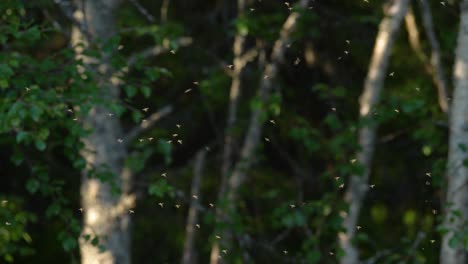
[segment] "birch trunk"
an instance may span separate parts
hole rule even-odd
[[[385,17],[380,24],[368,72],[365,80],[363,93],[360,98],[360,119],[372,121],[372,110],[379,102],[384,82],[393,45],[397,37],[401,23],[406,13],[409,4],[409,0],[393,0],[388,7],[385,8]],[[341,264],[357,264],[359,261],[358,249],[353,245],[353,240],[355,236],[356,227],[362,204],[365,195],[368,190],[368,181],[375,145],[376,129],[375,125],[363,126],[359,131],[358,142],[361,148],[357,155],[357,160],[363,167],[364,171],[362,175],[352,175],[348,184],[345,195],[345,200],[349,206],[349,210],[347,214],[344,218],[345,233],[339,233],[339,243],[345,254],[340,261]]]
[[[221,177],[220,188],[218,194],[218,201],[220,201],[224,198],[227,185],[227,181],[231,169],[234,138],[233,137],[233,130],[237,117],[237,112],[238,100],[241,89],[241,75],[246,62],[242,62],[242,56],[245,37],[242,33],[238,32],[235,37],[233,48],[234,58],[233,67],[233,75],[230,89],[229,104],[227,122],[225,130],[223,155],[221,171]],[[215,241],[212,247],[210,257],[210,264],[217,264],[220,253],[219,243]],[[238,17],[244,12],[245,6],[245,0],[238,0]],[[221,221],[222,213],[218,206],[216,209],[216,220],[217,222]]]
[[[417,2],[419,2],[421,9],[423,25],[425,29],[426,35],[429,41],[431,48],[431,52],[430,63],[432,66],[431,70],[434,82],[438,90],[438,96],[439,104],[444,113],[449,113],[448,90],[448,83],[445,76],[442,63],[440,47],[439,43],[435,34],[433,23],[432,14],[429,4],[427,0],[421,0]]]
[[[265,67],[260,85],[258,96],[262,106],[253,110],[250,119],[248,128],[241,151],[239,161],[233,167],[232,173],[227,182],[226,195],[226,206],[221,214],[229,215],[233,213],[235,209],[235,205],[239,189],[245,180],[246,174],[252,163],[252,158],[254,151],[258,145],[260,138],[263,123],[261,116],[264,110],[262,105],[267,102],[273,85],[272,80],[277,74],[279,65],[283,60],[286,47],[290,39],[291,33],[295,30],[297,21],[300,15],[298,12],[291,12],[284,24],[281,30],[280,35],[274,45],[269,63]],[[220,251],[220,245],[225,249],[229,248],[232,237],[230,230],[221,230],[221,244],[213,248],[210,263],[215,264],[219,262],[221,258]],[[308,0],[300,0],[300,7],[304,8],[308,5]]]
[[[131,262],[130,245],[130,217],[127,211],[128,206],[133,203],[133,198],[129,195],[131,180],[131,172],[123,167],[123,163],[127,154],[125,144],[119,143],[118,139],[123,138],[122,126],[117,118],[109,116],[110,111],[102,106],[97,105],[92,108],[83,122],[84,127],[92,130],[91,134],[83,140],[85,147],[81,154],[86,161],[86,168],[83,172],[81,186],[81,201],[84,217],[82,235],[79,240],[81,259],[82,264],[98,263],[103,264],[111,264],[115,263],[126,264]],[[116,33],[114,13],[120,4],[120,0],[87,0],[75,2],[83,5],[73,14],[76,20],[86,25],[87,32],[75,26],[72,30],[72,44],[75,48],[77,57],[82,58],[86,67],[92,70],[97,82],[100,96],[112,100],[119,99],[119,89],[117,83],[111,78],[113,71],[109,62],[111,54],[102,54],[102,59],[98,60],[87,57],[81,55],[82,49],[75,44],[82,43],[89,45],[96,45],[98,39],[106,41]],[[118,196],[112,194],[110,182],[104,182],[98,179],[88,177],[90,171],[103,172],[103,165],[113,176],[111,180],[122,191],[122,195]],[[97,236],[99,244],[105,249],[102,253],[99,248],[84,239],[84,235]],[[90,62],[98,64],[94,67]]]
[[[196,258],[194,250],[195,237],[196,229],[195,229],[198,219],[198,199],[200,199],[200,194],[199,196],[202,175],[205,160],[206,152],[205,150],[200,150],[196,155],[191,188],[191,201],[188,214],[186,226],[186,236],[184,246],[184,250],[181,264],[192,264],[196,263]]]
[[[448,83],[444,73],[444,69],[442,64],[440,46],[435,34],[430,7],[426,0],[421,0],[417,2],[420,4],[423,24],[424,29],[431,48],[430,61],[423,52],[420,41],[419,32],[416,24],[416,20],[413,12],[410,7],[405,17],[406,27],[409,37],[410,45],[424,65],[426,72],[432,76],[433,83],[437,89],[439,106],[444,113],[448,113],[449,109],[448,96]]]
[[[461,13],[461,17],[454,69],[454,93],[450,117],[450,136],[447,173],[448,186],[447,187],[446,208],[444,214],[444,227],[449,231],[443,235],[440,256],[440,263],[445,264],[465,264],[468,260],[466,247],[463,244],[463,237],[466,233],[468,217],[468,168],[466,163],[468,160],[468,60],[468,0],[463,0],[460,5]],[[450,241],[457,236],[461,236],[457,243],[452,247]]]

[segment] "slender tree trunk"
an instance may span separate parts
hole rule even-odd
[[[228,216],[235,211],[235,205],[239,189],[245,180],[246,174],[252,163],[252,158],[254,151],[258,145],[260,138],[263,122],[260,117],[264,112],[264,105],[268,100],[273,84],[272,79],[276,77],[279,65],[283,60],[286,47],[289,41],[291,33],[295,30],[296,23],[300,15],[298,12],[291,12],[284,24],[281,30],[279,38],[275,42],[269,62],[265,67],[259,89],[259,94],[258,96],[262,106],[253,110],[249,123],[248,130],[243,143],[239,160],[233,167],[232,173],[227,181],[227,185],[225,199],[225,206],[222,213]],[[225,249],[229,249],[232,238],[231,230],[221,230],[220,234],[221,240],[220,244],[213,247],[210,264],[217,264],[220,260],[220,245]],[[301,0],[300,5],[304,9],[307,5],[309,0]],[[229,221],[227,216],[226,221]]]
[[[410,7],[405,17],[405,22],[409,37],[411,47],[424,65],[426,72],[432,76],[433,82],[437,89],[439,106],[444,113],[448,113],[449,109],[448,94],[448,83],[445,77],[444,70],[441,59],[441,53],[439,43],[435,34],[430,7],[426,0],[421,0],[417,2],[420,4],[424,29],[431,48],[431,54],[430,61],[424,53],[421,46],[419,34],[414,14]]]
[[[198,201],[200,198],[200,190],[201,180],[203,173],[204,162],[205,162],[206,151],[203,149],[196,154],[193,174],[193,178],[191,188],[191,201],[188,214],[186,226],[186,235],[182,260],[181,264],[192,264],[196,263],[196,258],[194,250],[196,227],[198,219]]]
[[[420,61],[424,62],[426,65],[427,61],[427,58],[422,49],[420,39],[420,34],[417,25],[415,15],[410,5],[408,9],[407,13],[405,17],[405,23],[408,35],[410,45],[413,50],[416,54]]]
[[[390,56],[393,45],[397,37],[401,23],[406,13],[409,2],[409,0],[393,0],[389,6],[385,8],[385,17],[380,24],[367,76],[365,80],[363,93],[360,98],[360,119],[372,121],[372,109],[378,104],[383,86]],[[355,238],[356,226],[364,197],[368,189],[368,181],[375,145],[376,129],[375,125],[363,126],[359,131],[358,140],[361,149],[357,154],[357,161],[362,165],[364,170],[363,175],[352,175],[348,184],[345,195],[345,200],[349,206],[349,210],[344,220],[345,233],[340,233],[339,238],[340,246],[344,250],[345,254],[339,262],[343,264],[355,264],[359,262],[358,250],[353,244],[353,239]]]
[[[130,217],[126,209],[134,202],[133,197],[129,195],[131,184],[131,172],[122,166],[127,154],[125,144],[118,142],[123,136],[123,129],[118,119],[109,115],[110,111],[104,107],[98,105],[92,108],[83,122],[84,127],[92,130],[91,134],[83,140],[85,146],[82,155],[87,162],[85,171],[83,172],[81,186],[81,200],[84,217],[82,235],[79,240],[82,264],[99,263],[107,264],[116,263],[126,264],[131,262],[130,247]],[[83,32],[81,28],[74,26],[72,34],[72,42],[78,57],[82,58],[86,67],[92,70],[96,79],[100,96],[112,100],[119,99],[119,89],[117,83],[111,79],[113,72],[109,62],[111,54],[102,53],[102,59],[98,60],[82,56],[80,48],[76,46],[79,42],[91,45],[99,45],[98,40],[106,41],[116,33],[114,13],[120,4],[120,0],[87,0],[75,2],[84,4],[73,14],[76,20],[86,25],[87,32]],[[88,177],[91,170],[97,173],[110,172],[114,176],[108,181],[104,182],[96,178]],[[103,252],[96,246],[84,239],[84,235],[89,235],[93,238],[97,236],[99,245],[103,247]],[[113,195],[112,190],[113,183],[121,190],[122,195]],[[92,66],[90,62],[97,63],[97,66]]]
[[[468,0],[463,0],[460,5],[461,13],[460,27],[459,31],[454,70],[454,93],[450,118],[450,136],[447,175],[448,184],[447,189],[446,206],[444,214],[444,227],[449,231],[443,235],[440,257],[440,263],[445,264],[465,264],[468,260],[466,247],[464,247],[463,237],[466,233],[468,217],[468,167],[466,162],[468,161]],[[451,245],[450,240],[458,238],[458,243]]]
[[[232,161],[232,156],[234,140],[233,130],[237,117],[237,112],[238,100],[241,89],[241,75],[246,62],[242,61],[243,48],[245,40],[245,37],[242,33],[238,32],[235,37],[233,48],[234,57],[232,79],[230,90],[229,104],[226,128],[225,129],[224,142],[223,157],[222,155],[221,180],[218,195],[218,201],[222,201],[225,196],[227,181],[231,169]],[[218,263],[220,252],[219,242],[215,241],[212,246],[210,258],[210,263],[214,264]],[[245,8],[245,0],[238,0],[238,17],[242,14]],[[216,222],[218,223],[223,218],[221,208],[217,206],[216,211]]]
[[[442,63],[440,46],[434,31],[432,15],[429,4],[427,0],[420,0],[419,3],[421,7],[423,25],[425,29],[426,35],[429,41],[431,48],[431,55],[430,62],[432,66],[433,80],[436,85],[438,92],[439,104],[442,110],[447,113],[449,111],[448,92],[448,83],[445,76]]]

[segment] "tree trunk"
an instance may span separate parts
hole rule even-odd
[[[360,120],[372,121],[372,109],[379,103],[382,88],[383,88],[389,60],[393,45],[397,37],[401,23],[406,13],[409,2],[409,0],[393,0],[389,6],[385,8],[385,17],[380,24],[369,68],[364,84],[364,89],[360,99]],[[364,197],[368,189],[368,182],[375,145],[376,129],[375,125],[363,126],[359,131],[358,140],[361,149],[357,154],[357,160],[364,170],[362,175],[352,175],[349,182],[345,195],[345,200],[349,206],[349,210],[344,220],[345,233],[339,233],[339,239],[340,245],[346,254],[341,258],[340,263],[345,264],[355,264],[359,262],[358,249],[352,244],[355,237],[356,226]]]
[[[468,0],[463,0],[460,5],[461,15],[460,27],[459,31],[454,70],[454,94],[451,108],[450,123],[450,136],[448,160],[447,175],[448,184],[447,189],[446,206],[444,214],[444,227],[449,231],[443,235],[440,257],[440,263],[447,264],[464,264],[468,261],[466,249],[463,244],[463,237],[466,233],[468,214],[468,167],[466,162],[468,161]],[[450,243],[451,239],[458,240],[458,243]]]
[[[260,84],[258,97],[262,105],[254,110],[251,115],[248,128],[241,151],[239,160],[233,167],[232,173],[227,182],[225,201],[226,206],[221,214],[226,215],[226,221],[228,221],[228,216],[235,211],[235,205],[239,189],[245,180],[246,174],[252,163],[252,156],[259,142],[263,123],[261,119],[264,109],[264,105],[268,99],[273,85],[272,80],[277,75],[279,64],[283,61],[285,50],[290,38],[291,33],[295,30],[297,21],[300,15],[300,12],[291,12],[284,24],[281,30],[279,38],[275,42],[269,63],[265,67]],[[223,250],[229,248],[233,238],[230,230],[221,230],[220,234],[221,241],[220,245],[213,247],[210,264],[215,264],[219,262],[221,255],[219,254],[221,245]],[[309,0],[300,0],[300,6],[304,9],[307,5]]]
[[[434,28],[433,23],[432,15],[429,4],[427,0],[418,1],[421,7],[423,25],[425,29],[426,35],[429,41],[431,48],[431,53],[430,62],[432,66],[432,72],[433,80],[438,90],[438,98],[439,104],[442,110],[447,114],[449,110],[448,93],[448,83],[445,76],[442,63],[441,54],[439,43],[436,37]]]
[[[198,208],[199,204],[198,201],[200,198],[200,190],[201,180],[203,173],[204,162],[205,162],[206,151],[203,149],[196,154],[193,174],[193,178],[191,188],[191,201],[188,214],[186,226],[186,235],[183,254],[182,260],[181,264],[192,264],[196,263],[196,258],[194,250],[195,236],[196,227],[198,219]]]
[[[243,48],[245,40],[245,37],[242,33],[238,32],[235,37],[233,48],[234,57],[233,68],[233,75],[230,89],[229,104],[227,122],[225,130],[223,156],[222,155],[221,180],[218,195],[218,201],[222,201],[225,196],[227,182],[231,168],[232,162],[232,156],[234,141],[233,129],[237,118],[237,112],[238,100],[241,89],[241,75],[246,62],[242,61]],[[210,257],[210,264],[217,264],[219,259],[220,251],[219,244],[216,240],[212,246]],[[243,13],[245,6],[245,0],[238,0],[238,16]],[[217,223],[223,219],[221,208],[217,206],[216,211],[216,221]]]
[[[118,141],[123,137],[123,130],[119,120],[114,116],[109,115],[110,111],[103,106],[97,104],[90,111],[83,121],[84,128],[93,130],[89,136],[83,139],[84,147],[82,155],[86,161],[86,168],[83,172],[81,186],[81,200],[84,217],[82,235],[79,240],[82,264],[99,263],[106,264],[117,263],[126,264],[131,262],[130,247],[130,217],[126,209],[133,204],[133,197],[129,195],[131,183],[131,172],[122,166],[127,154],[125,145]],[[98,40],[106,41],[116,33],[114,14],[120,3],[120,0],[87,0],[75,2],[84,4],[74,14],[75,19],[86,25],[87,32],[76,26],[73,29],[71,42],[75,48],[77,56],[82,58],[85,66],[92,71],[99,90],[99,96],[111,100],[119,99],[119,89],[117,83],[111,79],[113,72],[109,62],[111,54],[102,53],[102,59],[98,60],[81,55],[81,48],[75,45],[81,42],[89,46],[94,45],[100,46]],[[98,173],[111,173],[112,177],[107,181],[89,177],[91,171]],[[100,250],[96,243],[92,243],[84,238],[85,234],[98,238],[97,243],[104,251]],[[122,191],[122,195],[114,195],[112,191],[113,184]],[[90,62],[97,63],[94,67]]]
[[[410,7],[405,17],[406,27],[409,37],[410,45],[418,57],[424,65],[426,72],[432,76],[433,82],[437,89],[439,106],[444,113],[448,113],[449,109],[448,94],[448,83],[445,77],[444,71],[441,59],[441,53],[439,43],[435,34],[430,7],[426,0],[419,0],[424,29],[431,48],[431,52],[430,61],[424,53],[421,46],[418,27],[417,29],[415,15]]]

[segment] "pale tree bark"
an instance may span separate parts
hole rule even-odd
[[[98,263],[130,263],[131,259],[130,248],[130,218],[127,208],[133,205],[134,197],[129,195],[131,184],[131,172],[123,167],[123,162],[127,154],[125,146],[118,141],[123,137],[123,129],[118,119],[109,116],[110,111],[102,106],[96,105],[90,111],[83,121],[83,126],[87,129],[92,129],[90,135],[83,139],[84,145],[82,155],[86,161],[86,168],[82,175],[81,190],[81,204],[84,216],[82,234],[79,240],[81,257],[81,263],[85,264]],[[94,72],[99,91],[99,95],[110,100],[118,100],[120,92],[116,80],[111,78],[113,71],[109,62],[111,54],[102,54],[102,59],[98,60],[82,56],[78,43],[91,44],[96,44],[99,40],[106,41],[116,33],[114,14],[120,4],[120,0],[89,0],[83,2],[82,6],[75,11],[74,15],[75,19],[86,26],[86,32],[75,26],[72,30],[72,43],[78,56],[82,58],[86,68]],[[98,173],[103,172],[104,168],[113,175],[112,180],[104,182],[96,178],[90,178],[89,173],[93,170]],[[84,239],[84,235],[89,235],[93,238],[98,236],[98,242],[105,250],[101,253],[99,248]],[[121,191],[123,195],[117,196],[112,194],[112,184],[116,185]],[[90,62],[98,64],[95,68]],[[76,1],[77,5],[82,2]],[[85,38],[86,34],[90,38]]]
[[[181,263],[184,264],[196,264],[196,258],[194,250],[196,227],[198,220],[198,201],[200,198],[200,190],[201,182],[205,160],[206,155],[206,151],[203,149],[196,154],[194,167],[193,176],[191,187],[191,200],[187,220],[185,234],[186,232],[183,255]]]
[[[429,4],[427,0],[418,1],[421,7],[423,25],[428,39],[431,47],[431,57],[430,62],[432,66],[433,80],[436,85],[438,92],[439,104],[442,110],[447,113],[449,111],[448,92],[448,83],[444,73],[442,61],[441,57],[441,52],[439,43],[435,34],[433,23],[432,15]]]
[[[430,7],[426,0],[417,1],[420,5],[422,20],[425,32],[431,48],[431,56],[429,60],[422,49],[420,41],[419,33],[414,14],[410,7],[405,17],[406,27],[409,37],[410,44],[419,59],[423,62],[426,72],[432,76],[433,82],[437,89],[438,95],[438,102],[441,109],[444,113],[448,113],[449,109],[448,94],[448,82],[445,76],[444,70],[441,58],[441,52],[439,43],[435,34]]]
[[[239,189],[245,180],[246,174],[252,163],[252,158],[254,151],[257,147],[259,142],[263,123],[261,117],[264,112],[264,104],[267,103],[273,84],[272,79],[276,77],[279,65],[283,60],[286,47],[289,43],[291,34],[296,28],[297,21],[300,16],[300,12],[292,11],[288,17],[282,27],[279,38],[275,41],[270,58],[270,62],[265,65],[262,76],[259,89],[258,96],[261,106],[254,109],[251,115],[247,132],[241,150],[240,156],[238,162],[232,166],[232,172],[227,180],[227,184],[224,196],[225,199],[221,214],[225,216],[224,221],[229,221],[229,215],[233,213],[235,209],[235,204]],[[231,230],[221,230],[220,233],[221,240],[219,246],[216,242],[212,250],[211,255],[210,264],[216,264],[223,260],[219,249],[228,251],[232,238]],[[309,0],[301,0],[299,4],[301,8],[306,8]]]
[[[360,98],[360,120],[372,121],[372,109],[378,104],[383,86],[393,45],[397,37],[401,23],[406,13],[409,4],[409,0],[396,0],[390,1],[390,5],[384,8],[385,13],[385,17],[380,24],[376,40],[367,75],[365,79],[363,92]],[[360,149],[357,153],[357,160],[363,168],[363,175],[352,175],[349,181],[345,194],[345,200],[349,206],[348,212],[344,218],[344,222],[345,232],[338,233],[339,243],[345,254],[341,259],[339,263],[346,264],[355,264],[359,262],[359,257],[358,250],[352,242],[355,237],[356,227],[364,197],[368,190],[368,180],[375,146],[376,130],[376,126],[373,124],[361,127],[358,133],[358,141]]]
[[[419,30],[417,26],[415,15],[411,6],[409,6],[407,12],[405,16],[405,24],[408,35],[410,45],[413,50],[416,54],[420,61],[427,62],[427,58],[423,51],[421,46],[420,35]]]
[[[102,264],[115,263],[124,264],[131,263],[131,248],[130,209],[134,207],[136,196],[131,190],[134,176],[131,170],[123,165],[127,157],[131,141],[139,135],[151,129],[162,118],[169,114],[172,110],[172,106],[167,106],[150,115],[139,124],[124,135],[122,123],[113,115],[109,115],[112,111],[101,105],[94,105],[83,121],[83,126],[92,131],[87,137],[82,139],[85,148],[80,152],[86,162],[86,167],[82,174],[81,191],[81,201],[83,216],[83,225],[82,234],[79,239],[81,258],[81,263],[85,264],[96,263]],[[158,46],[130,56],[124,69],[112,69],[110,59],[115,50],[106,52],[102,50],[99,59],[88,57],[83,54],[84,49],[90,47],[96,47],[100,49],[102,44],[117,34],[115,14],[123,0],[56,0],[55,2],[73,23],[71,38],[70,42],[75,51],[76,58],[83,61],[83,67],[77,68],[82,74],[86,70],[92,74],[97,84],[99,97],[110,102],[119,102],[120,88],[124,83],[122,79],[136,60],[159,55],[169,49]],[[90,176],[90,173],[111,173],[112,177],[105,181]],[[181,38],[180,43],[182,47],[191,44],[191,38]],[[93,239],[97,236],[99,247],[92,244],[89,240],[84,238],[88,235]],[[120,191],[119,195],[113,194],[113,187]]]
[[[249,123],[248,130],[243,143],[239,160],[234,167],[232,174],[228,182],[228,188],[227,197],[229,201],[234,201],[236,197],[239,188],[245,180],[246,173],[252,163],[252,156],[255,149],[258,145],[263,123],[260,116],[265,112],[264,105],[268,100],[273,84],[273,80],[277,74],[279,65],[283,62],[285,50],[290,41],[291,33],[295,30],[297,22],[300,16],[300,12],[291,12],[281,29],[280,36],[275,43],[270,58],[270,62],[266,65],[262,75],[262,79],[260,83],[259,94],[258,96],[261,104],[261,106],[253,110]],[[300,0],[300,7],[305,8],[309,1],[307,0]]]
[[[242,32],[238,32],[235,37],[233,48],[234,58],[233,65],[232,80],[230,90],[227,122],[224,135],[224,144],[221,168],[221,179],[218,194],[218,201],[221,201],[225,196],[225,192],[232,163],[232,156],[234,140],[233,130],[237,117],[238,100],[241,89],[241,75],[246,62],[242,60],[242,56],[245,37]],[[220,253],[219,243],[215,241],[212,246],[210,257],[210,264],[216,264],[218,261]],[[243,14],[245,7],[245,0],[238,0],[237,4],[238,12],[238,16]],[[221,207],[216,207],[216,222],[221,221],[222,215]]]
[[[460,5],[461,13],[461,17],[460,24],[454,69],[454,94],[451,109],[450,119],[449,152],[448,156],[447,177],[448,182],[443,226],[449,231],[443,235],[440,256],[440,263],[445,264],[465,264],[468,260],[468,251],[463,244],[463,235],[466,235],[466,230],[468,223],[468,168],[466,163],[468,160],[468,0],[463,0]],[[461,236],[462,236],[457,243],[451,246],[450,240],[455,236]]]

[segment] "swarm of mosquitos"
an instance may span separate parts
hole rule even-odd
[[[171,139],[165,141],[170,144],[176,144],[183,145],[183,140],[179,135],[182,125],[178,123],[176,125],[176,132],[171,134]],[[338,185],[338,189],[344,189],[346,184],[342,182],[340,177],[336,177],[334,178]],[[345,49],[342,55],[337,56],[337,60],[341,60],[345,57],[350,55],[349,49]],[[144,138],[138,138],[138,142],[151,142],[156,139],[153,137],[148,137]],[[292,66],[298,66],[301,62],[301,57],[296,57],[292,62]],[[210,209],[215,208],[215,204],[211,202],[208,202],[206,208]],[[164,202],[157,202],[157,206],[163,209],[166,208]],[[140,110],[147,115],[150,109],[149,107],[145,107]],[[199,201],[199,194],[193,194],[190,198]],[[285,6],[290,10],[292,10],[292,5],[288,2],[284,2]],[[188,88],[182,93],[187,94],[191,93],[194,88]],[[278,123],[273,119],[271,119],[267,122],[274,126]],[[181,208],[181,204],[177,202],[172,206],[177,209]],[[296,204],[290,204],[289,206],[292,211],[298,207]],[[351,40],[345,40],[345,46],[349,47],[351,44]],[[161,173],[161,177],[165,178],[169,177],[167,172]],[[66,110],[73,115],[75,112],[72,107]],[[270,143],[271,141],[269,137],[265,136],[263,141]],[[120,143],[124,143],[124,139],[118,137],[117,142]],[[111,113],[107,113],[108,118],[113,118],[115,114]],[[135,214],[134,209],[129,209],[128,214]],[[226,249],[222,249],[221,252],[226,255],[229,251]],[[72,121],[79,121],[78,117],[72,116]],[[377,186],[371,183],[368,188],[373,189]],[[0,203],[5,207],[8,201],[4,200]],[[196,87],[200,84],[197,80],[192,83]],[[357,225],[355,230],[361,230],[363,226]],[[389,77],[395,77],[395,72],[390,72]],[[281,250],[284,255],[288,254],[289,250]],[[4,225],[9,226],[13,224],[10,222],[6,221]],[[350,163],[354,164],[358,159],[351,159]],[[432,209],[432,214],[437,215],[437,210]],[[201,224],[195,224],[196,228],[201,229]],[[336,112],[337,108],[332,106],[331,111]],[[141,124],[148,122],[147,119],[142,119]],[[427,172],[425,176],[431,178],[431,173]],[[226,66],[231,69],[235,66],[231,64]],[[335,255],[334,251],[330,251],[329,254],[331,256]],[[170,54],[175,54],[176,50],[170,50]],[[221,236],[215,235],[215,239],[221,239]],[[251,13],[255,11],[255,8],[250,8]],[[210,150],[209,146],[205,146],[206,151]],[[418,86],[415,91],[420,92],[420,88]],[[263,78],[265,79],[270,78],[266,74]],[[441,1],[440,4],[445,6],[445,2]],[[77,209],[82,213],[84,208]],[[369,4],[370,0],[363,0],[365,2]],[[313,9],[313,7],[309,5],[308,10]],[[26,88],[26,92],[30,92],[30,88]],[[395,109],[395,113],[399,113],[399,109]],[[426,185],[430,185],[430,181],[426,181]],[[431,244],[435,242],[435,240],[430,240]],[[258,0],[258,2],[262,2],[262,0]],[[304,205],[307,203],[303,203],[300,205]],[[219,255],[220,259],[223,256]]]

